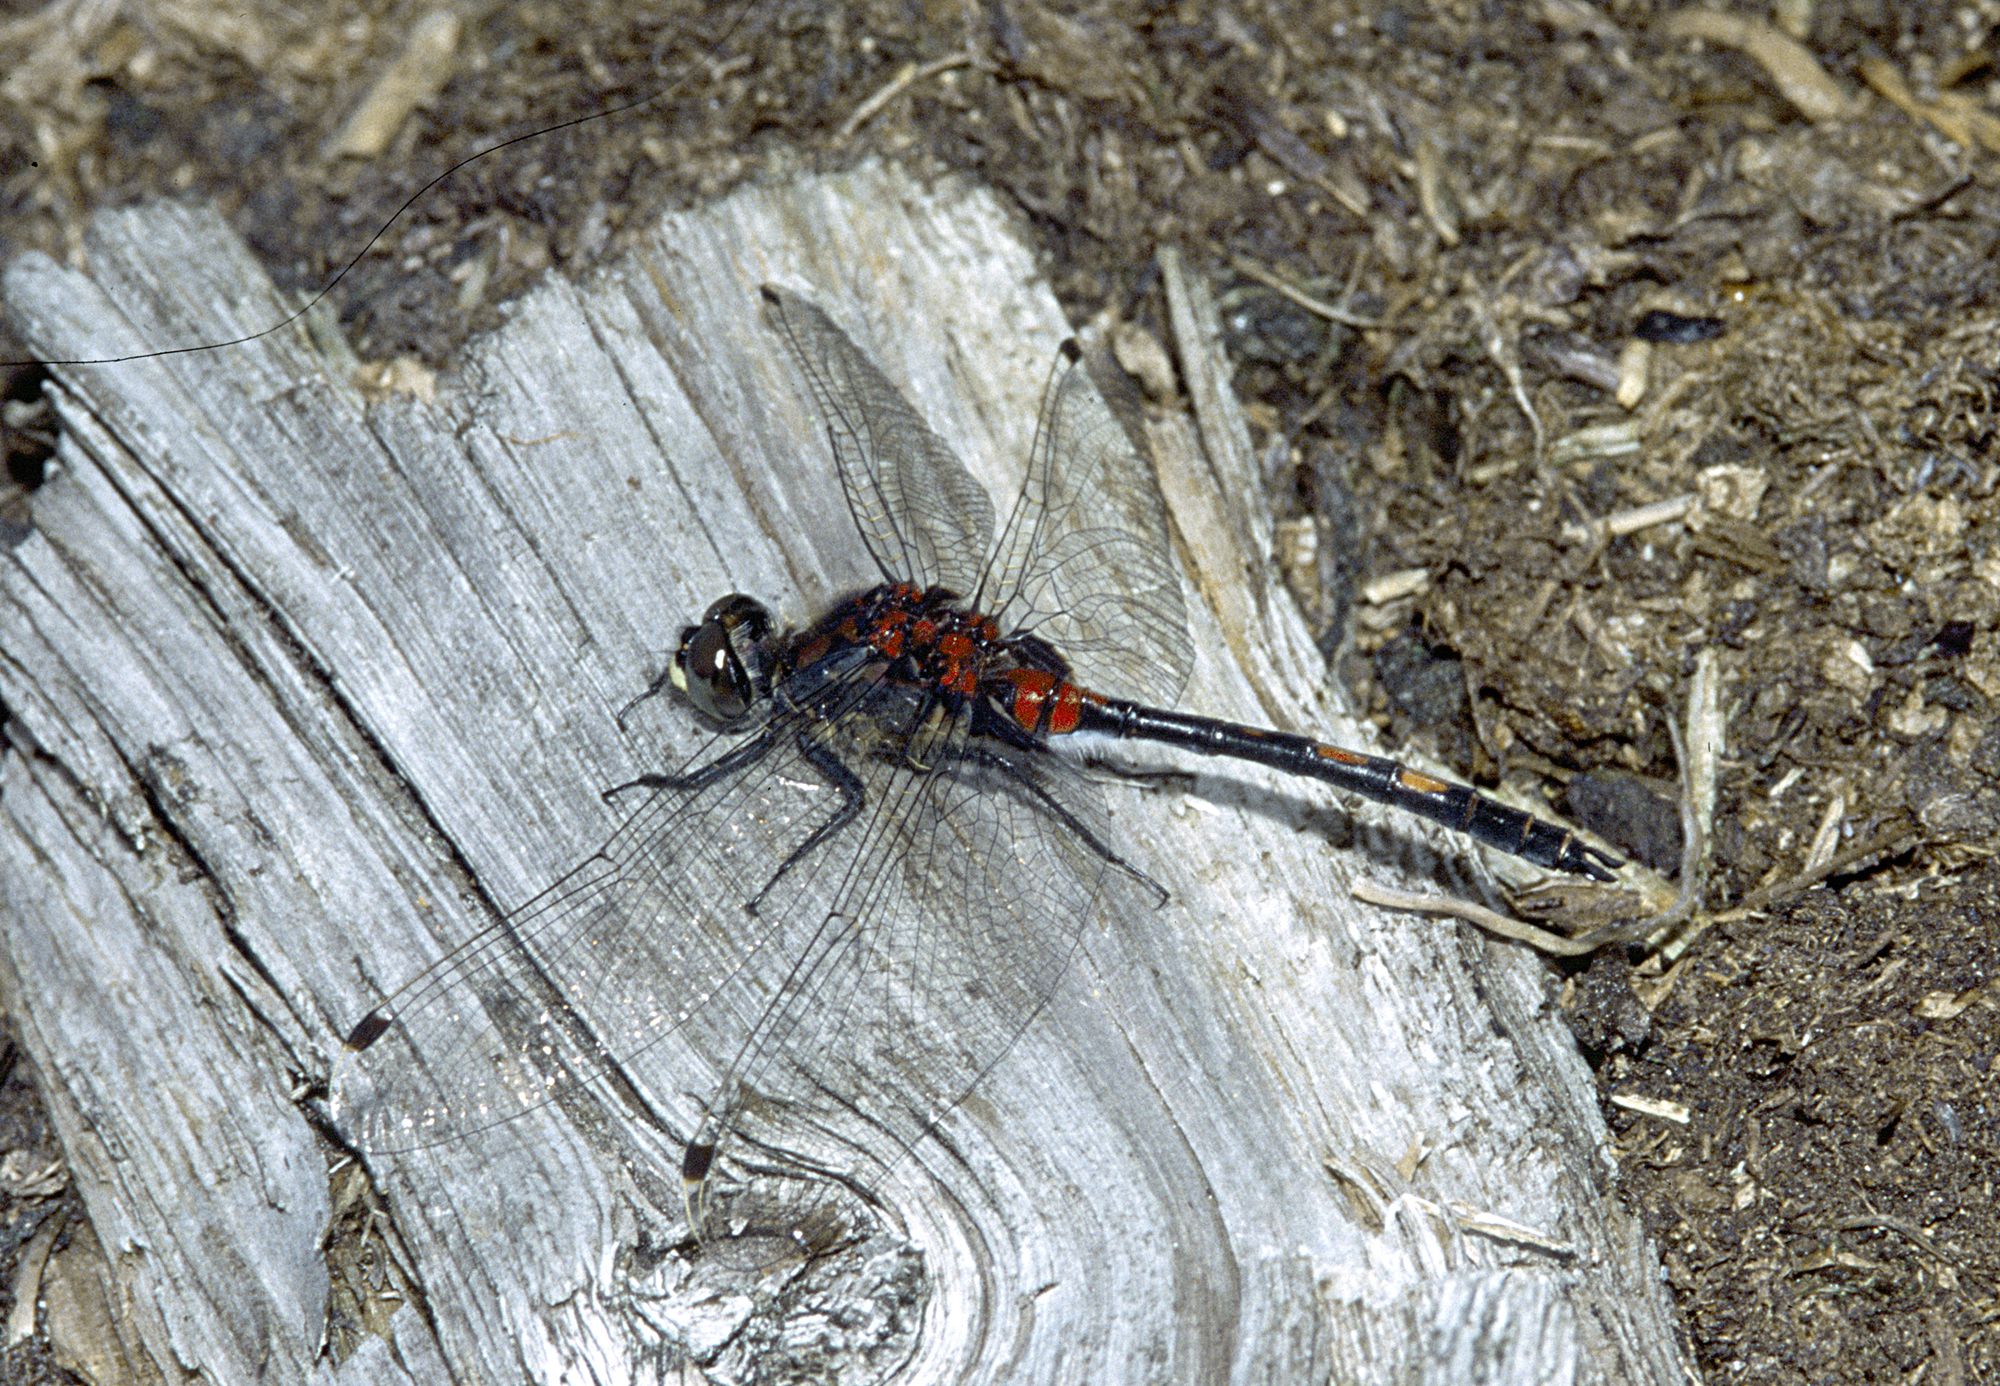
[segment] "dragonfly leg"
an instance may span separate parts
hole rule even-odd
[[[783,877],[827,840],[850,824],[859,815],[866,798],[863,782],[832,750],[814,740],[807,730],[802,730],[797,737],[802,757],[818,771],[842,799],[832,817],[818,827],[791,852],[745,907],[748,913],[755,915],[763,900]]]
[[[1023,789],[1044,811],[1049,813],[1104,861],[1150,889],[1156,896],[1156,907],[1163,907],[1172,896],[1160,883],[1116,853],[1070,811],[1050,795],[1033,774],[1012,759],[971,743],[959,753],[959,759],[998,772]]]
[[[601,791],[601,798],[608,802],[616,796],[635,789],[687,791],[698,790],[716,781],[735,774],[762,759],[776,743],[773,728],[766,726],[754,736],[732,748],[722,756],[685,774],[647,773]]]

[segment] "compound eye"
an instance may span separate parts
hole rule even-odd
[[[759,646],[769,630],[768,612],[757,601],[741,594],[732,594],[711,605],[700,624],[685,629],[673,663],[672,680],[699,713],[724,725],[743,719],[759,694],[753,669],[760,659]]]
[[[731,593],[712,604],[703,616],[703,624],[718,623],[728,631],[732,640],[740,649],[750,644],[761,643],[769,633],[771,624],[768,608],[754,598],[741,593]]]

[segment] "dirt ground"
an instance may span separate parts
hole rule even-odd
[[[1710,1381],[1962,1383],[2000,1379],[2000,1213],[1992,1185],[2000,960],[2000,545],[2000,4],[1783,1],[1730,16],[1627,0],[1431,5],[858,4],[839,11],[769,0],[733,7],[612,3],[214,9],[177,0],[96,7],[59,0],[0,21],[0,259],[32,247],[74,257],[93,208],[166,194],[215,201],[291,288],[317,290],[433,175],[484,145],[665,90],[646,108],[510,146],[424,193],[331,293],[362,355],[439,363],[545,267],[585,268],[659,213],[776,169],[882,156],[987,182],[1017,207],[1073,320],[1106,313],[1164,335],[1155,252],[1178,245],[1225,295],[1238,390],[1267,443],[1269,498],[1287,542],[1273,558],[1361,706],[1468,778],[1544,786],[1552,807],[1676,882],[1682,900],[1664,935],[1550,965],[1602,1087],[1629,1198],[1657,1236],[1699,1367]],[[18,1061],[0,1091],[0,1306],[81,1215],[43,1170],[57,1154]],[[25,516],[49,432],[31,369],[7,376],[8,522]],[[69,1380],[43,1338],[0,1357],[0,1378]],[[398,58],[415,82],[359,120],[367,93],[395,87]],[[1690,692],[1704,658],[1717,679],[1712,708]]]

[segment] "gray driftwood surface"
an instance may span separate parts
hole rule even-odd
[[[999,498],[1012,495],[1063,319],[1005,218],[985,195],[871,169],[765,189],[664,221],[647,247],[588,287],[550,281],[425,400],[362,397],[344,360],[295,328],[235,349],[62,372],[66,445],[0,575],[0,695],[12,716],[0,795],[1,987],[40,1072],[138,1358],[206,1380],[611,1381],[672,1379],[690,1348],[713,1379],[1083,1382],[1662,1382],[1684,1380],[1655,1254],[1617,1203],[1596,1097],[1533,959],[1464,931],[1355,904],[1348,881],[1470,846],[1241,770],[1202,766],[1194,783],[1107,790],[1124,851],[1174,893],[1157,913],[1093,921],[1058,997],[987,1080],[880,1190],[882,1221],[834,1257],[766,1274],[683,1255],[675,1150],[617,1159],[549,1106],[476,1140],[369,1164],[386,1213],[358,1218],[355,1169],[307,1118],[312,1085],[339,1081],[341,1033],[386,989],[590,852],[617,822],[597,793],[691,745],[686,714],[658,701],[626,737],[612,716],[655,673],[683,622],[732,588],[778,597],[791,620],[871,578],[801,383],[755,311],[760,281],[809,291],[868,350]],[[1223,716],[1355,738],[1290,602],[1244,582],[1270,570],[1253,460],[1218,367],[1204,294],[1175,277],[1176,350],[1201,416],[1149,424],[1199,656],[1186,704]],[[104,219],[85,276],[35,260],[8,274],[8,311],[41,355],[97,356],[238,335],[283,311],[247,254],[211,216],[158,206]],[[388,1245],[404,1265],[403,1309],[357,1291]]]

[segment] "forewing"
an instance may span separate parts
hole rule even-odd
[[[882,373],[818,307],[783,289],[765,286],[766,314],[803,372],[827,428],[847,503],[867,548],[886,579],[970,593],[992,540],[993,513],[990,499],[940,437],[933,433]]]
[[[356,1029],[367,1047],[343,1056],[330,1101],[330,1112],[365,1151],[391,1152],[434,1146],[493,1126],[600,1080],[629,1080],[665,1111],[691,1091],[701,1095],[727,1062],[787,958],[789,914],[751,908],[779,864],[840,811],[842,797],[799,753],[796,715],[767,727],[770,749],[750,760],[742,742],[732,754],[746,763],[699,784],[654,790],[603,847],[552,887],[453,951],[391,997]]]
[[[1036,635],[1054,645],[1071,663],[1074,678],[1099,692],[1159,704],[1172,704],[1184,687],[1192,662],[1179,579],[1169,560],[1164,506],[1149,468],[1141,461],[1124,427],[1106,403],[1075,345],[1069,342],[1046,391],[1027,476],[995,556],[994,613],[1003,629]]]

